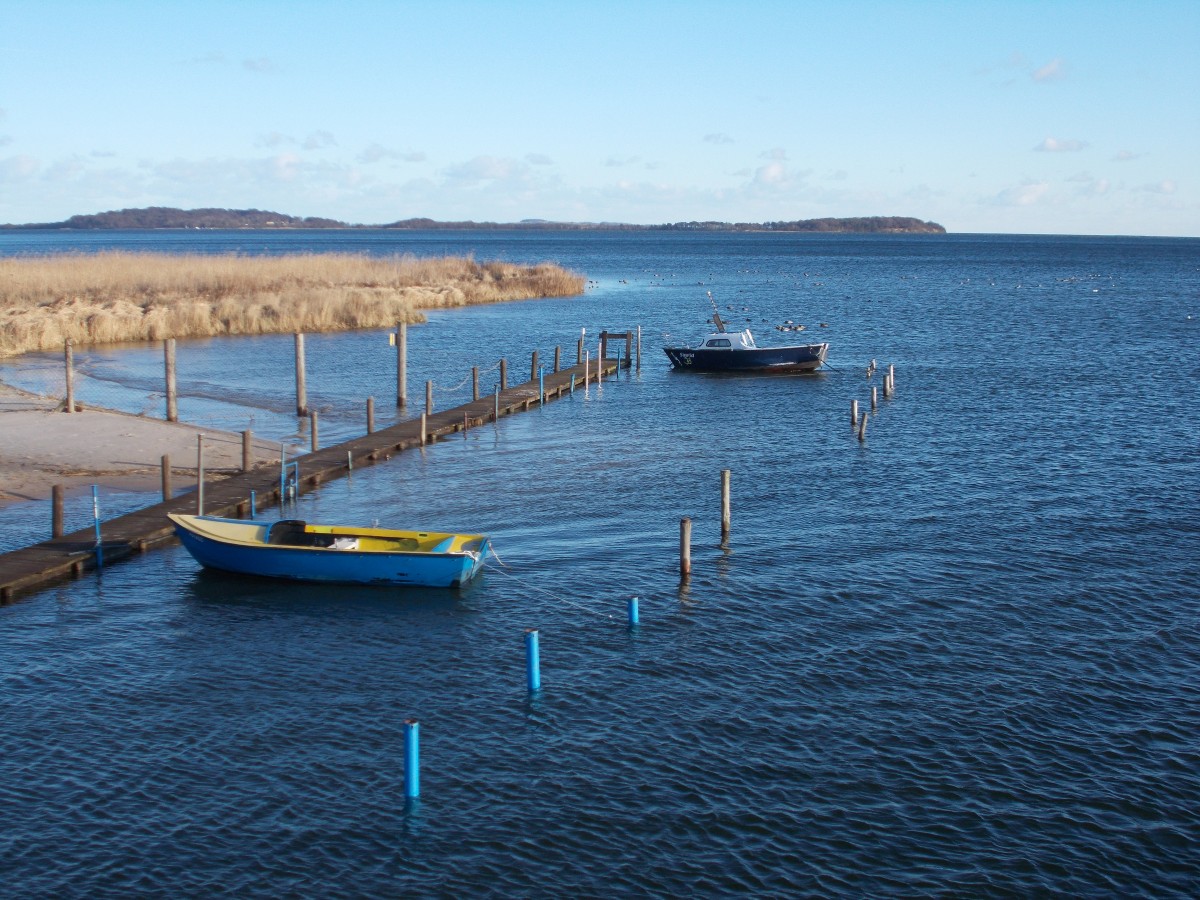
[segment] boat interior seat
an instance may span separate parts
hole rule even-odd
[[[266,544],[289,546],[307,546],[312,544],[312,536],[306,533],[307,522],[301,520],[279,520],[271,525],[267,531]]]
[[[443,553],[448,551],[454,540],[454,536],[452,535],[440,541],[437,545],[430,548],[427,552],[436,553]]]

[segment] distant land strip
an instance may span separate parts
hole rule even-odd
[[[475,222],[471,221],[444,222],[426,218],[412,218],[379,225],[352,224],[321,217],[299,217],[254,209],[191,209],[151,207],[73,216],[61,222],[0,225],[0,229],[19,230],[276,229],[357,229],[361,228],[411,230],[542,230],[758,232],[854,233],[859,234],[946,234],[945,228],[939,224],[910,217],[886,216],[811,219],[754,223],[734,223],[711,221],[693,221],[651,225],[614,223],[560,222],[538,219],[527,219],[514,223]]]

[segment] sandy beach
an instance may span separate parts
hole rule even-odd
[[[106,410],[86,409],[69,414],[61,410],[61,401],[38,397],[0,383],[0,507],[27,501],[50,500],[53,485],[62,484],[69,493],[84,490],[93,484],[125,490],[158,491],[161,487],[161,457],[170,455],[176,489],[195,477],[198,435],[204,435],[206,474],[237,471],[241,464],[241,435]],[[277,445],[255,442],[254,455],[259,462],[278,455]]]

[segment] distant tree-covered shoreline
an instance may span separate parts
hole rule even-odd
[[[910,217],[886,216],[811,219],[757,223],[735,223],[712,221],[694,221],[647,225],[604,222],[556,222],[538,219],[528,219],[513,223],[462,221],[439,221],[427,218],[412,218],[379,225],[359,225],[318,217],[297,217],[275,212],[252,209],[225,209],[211,208],[187,210],[163,207],[147,207],[73,216],[61,222],[0,225],[1,229],[44,230],[262,229],[329,229],[374,228],[402,230],[580,230],[843,233],[943,234],[947,231],[939,224]]]

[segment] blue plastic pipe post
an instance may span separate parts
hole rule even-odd
[[[575,390],[575,381],[576,377],[573,372],[570,377],[570,394],[574,395],[573,394]]]
[[[256,492],[252,489],[250,492],[250,519],[256,519]]]
[[[639,599],[635,596],[628,601],[628,617],[630,626],[637,625],[639,622],[639,612],[638,607]]]
[[[94,521],[96,536],[96,546],[95,550],[96,554],[97,568],[102,570],[103,564],[103,557],[101,531],[98,496],[98,486],[94,485],[92,487]]]
[[[405,760],[404,783],[405,798],[416,799],[419,795],[419,722],[414,719],[406,719],[404,723],[404,746]]]
[[[544,405],[545,394],[544,385],[544,367],[539,365],[538,369],[539,391],[539,405]]]
[[[528,690],[533,693],[540,689],[540,668],[539,633],[537,629],[527,629],[525,633],[526,657],[526,667]]]

